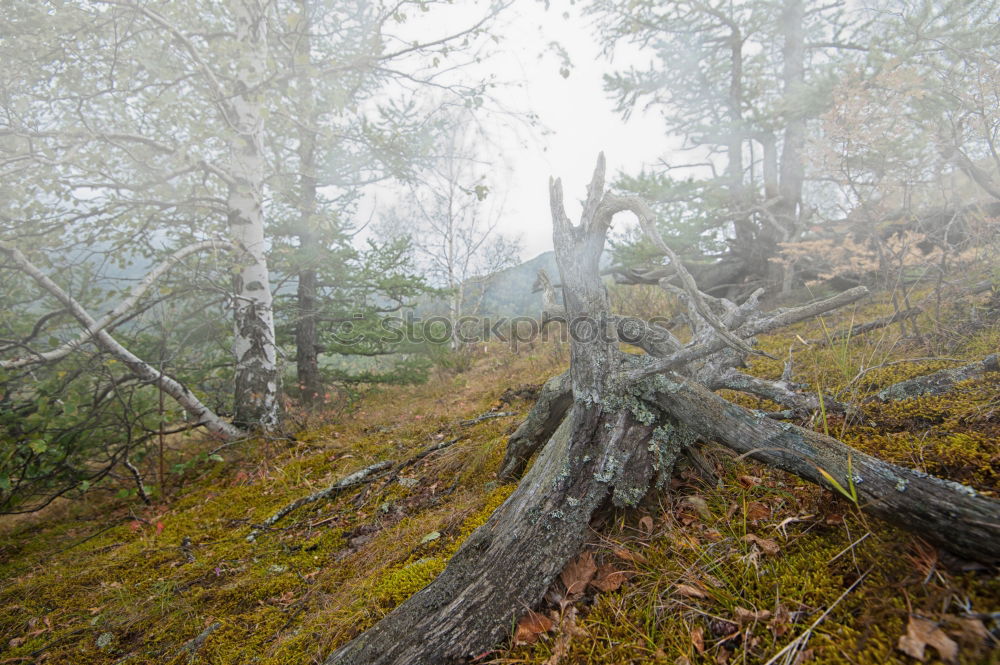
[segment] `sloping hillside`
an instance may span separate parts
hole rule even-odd
[[[219,451],[225,461],[200,464],[179,477],[167,503],[148,507],[100,496],[6,523],[0,536],[0,662],[283,664],[318,663],[335,647],[369,626],[437,574],[460,544],[514,489],[494,480],[508,435],[530,408],[533,388],[566,366],[568,347],[552,341],[515,354],[495,346],[461,374],[441,373],[424,386],[386,388],[368,395],[352,412],[311,417],[294,438],[245,442]],[[915,663],[908,653],[966,664],[996,662],[1000,581],[989,572],[941,556],[917,538],[863,516],[851,501],[707,444],[663,495],[648,497],[638,512],[607,511],[595,522],[590,545],[548,594],[547,603],[517,625],[516,642],[479,656],[481,663]],[[981,357],[1000,348],[1000,325],[993,310],[982,309],[975,324],[966,322],[971,301],[960,302],[942,324],[923,314],[917,322],[934,351],[902,337],[898,325],[831,344],[801,344],[891,310],[877,299],[822,321],[811,321],[762,340],[761,346],[782,359],[795,346],[795,380],[862,406],[854,419],[820,412],[808,421],[871,454],[968,484],[994,497],[1000,490],[1000,372],[957,385],[949,394],[887,403],[865,402],[866,397],[897,381]],[[288,505],[377,462],[393,460],[368,481],[299,507],[248,541],[252,528]],[[216,448],[211,441],[177,441],[174,456]],[[782,363],[760,357],[749,370],[776,379]]]

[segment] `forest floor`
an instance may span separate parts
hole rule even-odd
[[[373,390],[348,412],[291,417],[302,426],[291,439],[253,440],[221,450],[222,462],[205,459],[172,479],[166,495],[149,506],[96,493],[85,501],[60,503],[36,515],[0,521],[0,663],[291,665],[318,663],[336,647],[370,626],[438,574],[466,537],[514,490],[494,479],[508,436],[531,408],[533,390],[568,363],[568,346],[551,341],[517,353],[493,346],[462,372],[441,372],[425,385]],[[1000,581],[993,572],[948,558],[914,536],[864,516],[850,500],[706,444],[702,466],[680,466],[668,493],[649,497],[637,511],[604,511],[595,522],[590,544],[550,591],[547,604],[518,622],[514,641],[476,659],[480,663],[834,664],[917,663],[898,646],[916,654],[926,645],[925,660],[964,663],[999,663]],[[893,382],[984,357],[1000,348],[1000,319],[981,313],[973,324],[968,313],[987,296],[930,305],[917,320],[921,341],[897,325],[829,345],[802,343],[892,311],[886,297],[761,338],[761,347],[782,359],[794,347],[795,380],[861,406],[856,418],[817,412],[806,424],[887,460],[971,485],[987,495],[1000,497],[1000,372],[958,385],[949,394],[882,404],[863,400]],[[295,510],[248,543],[251,528],[291,502],[379,460],[401,460],[453,438],[458,441],[389,476]],[[172,457],[208,451],[219,444],[195,438],[172,441]],[[749,371],[777,379],[782,363],[759,357]],[[744,405],[769,411],[769,404],[742,397]],[[509,414],[467,423],[484,414]]]

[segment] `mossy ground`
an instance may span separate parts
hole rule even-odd
[[[509,433],[531,405],[519,398],[501,408],[519,414],[464,427],[459,423],[496,407],[503,390],[541,382],[566,365],[566,347],[541,345],[516,355],[496,348],[463,374],[440,376],[425,386],[383,389],[364,398],[357,408],[329,423],[311,419],[294,440],[255,441],[225,451],[226,461],[191,471],[165,500],[149,507],[98,496],[8,524],[0,532],[0,662],[274,664],[311,664],[377,620],[439,573],[458,546],[514,489],[497,485],[494,477]],[[961,644],[961,663],[997,662],[982,639],[971,637],[961,613],[1000,611],[1000,581],[982,571],[954,572],[918,539],[861,516],[847,500],[709,446],[705,451],[721,483],[712,484],[692,469],[681,468],[668,494],[648,498],[639,511],[603,513],[595,527],[592,547],[597,558],[631,575],[618,590],[582,598],[572,639],[560,641],[557,632],[531,644],[500,649],[489,656],[497,663],[764,663],[823,615],[797,662],[874,664],[915,662],[894,648],[911,612],[936,620]],[[952,365],[1000,348],[1000,327],[994,322],[967,329],[920,316],[921,343],[896,326],[821,348],[799,342],[825,335],[815,320],[761,339],[762,347],[781,359],[795,346],[795,380],[863,406],[857,418],[817,413],[806,423],[885,459],[971,484],[987,494],[997,495],[1000,376],[994,374],[959,386],[948,395],[891,404],[865,403],[863,399],[892,382]],[[459,436],[463,440],[403,472],[406,484],[375,482],[367,493],[357,490],[301,508],[249,543],[249,528],[286,504],[376,460],[405,458],[434,443]],[[877,301],[824,319],[830,331],[886,313],[888,304]],[[756,357],[749,370],[761,376],[780,376],[782,363]],[[741,396],[744,405],[768,409],[762,401]]]

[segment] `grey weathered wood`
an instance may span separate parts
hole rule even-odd
[[[547,442],[563,420],[572,402],[572,394],[569,373],[565,372],[550,379],[544,384],[534,405],[527,417],[510,437],[508,443],[498,476],[502,482],[511,482],[522,475],[529,459]]]
[[[992,354],[979,361],[961,367],[941,370],[930,374],[896,383],[880,391],[875,398],[881,401],[893,401],[913,398],[925,395],[941,394],[948,391],[957,383],[982,376],[986,372],[1000,372],[1000,355]]]
[[[921,309],[915,307],[899,311],[889,316],[879,318],[872,321],[857,324],[848,329],[838,331],[827,337],[808,340],[809,345],[823,346],[850,339],[913,317],[921,313]]]
[[[539,602],[552,581],[582,545],[592,513],[612,495],[617,503],[635,503],[644,493],[653,476],[649,442],[653,435],[653,424],[641,422],[631,410],[621,408],[624,386],[616,381],[625,358],[607,332],[609,299],[599,273],[599,262],[611,216],[603,206],[604,168],[602,156],[589,188],[581,223],[576,227],[569,222],[563,207],[561,182],[550,182],[555,250],[564,285],[564,306],[569,321],[588,321],[595,334],[572,336],[570,380],[573,402],[569,412],[515,492],[461,547],[438,578],[411,597],[371,629],[330,655],[327,665],[352,663],[410,665],[449,663],[473,656],[500,640],[520,613]]]
[[[695,382],[676,375],[664,379],[649,397],[665,411],[682,421],[706,440],[713,440],[750,457],[836,491],[823,472],[830,476],[849,492],[853,481],[860,509],[897,525],[963,557],[987,563],[1000,563],[1000,502],[981,495],[969,487],[883,461],[858,451],[831,437],[786,423],[774,421],[761,412],[754,412],[729,402]]]

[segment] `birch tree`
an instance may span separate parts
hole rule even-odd
[[[267,3],[235,0],[219,8],[197,5],[103,0],[93,3],[40,3],[36,9],[12,14],[8,28],[11,61],[22,64],[34,81],[9,95],[4,133],[19,158],[8,162],[35,197],[17,197],[9,219],[20,228],[44,232],[51,248],[57,235],[71,245],[97,239],[123,261],[213,236],[227,235],[234,246],[237,266],[231,298],[234,326],[233,351],[236,363],[234,421],[243,427],[270,429],[277,425],[279,379],[264,232],[263,82],[267,76]]]
[[[463,316],[476,316],[491,275],[517,263],[520,249],[518,239],[501,233],[503,202],[493,190],[495,180],[489,176],[499,168],[479,155],[487,139],[470,117],[460,115],[452,120],[442,138],[435,162],[420,175],[419,183],[411,188],[408,196],[384,223],[387,233],[409,235],[415,244],[416,252],[434,285],[445,290],[448,317],[454,327]],[[457,344],[457,338],[453,338],[453,349]]]
[[[233,352],[236,360],[234,411],[234,423],[240,426],[269,430],[278,426],[280,378],[271,289],[266,254],[265,228],[263,207],[265,168],[263,149],[264,127],[264,83],[268,73],[268,10],[271,4],[270,0],[230,0],[230,8],[235,26],[236,67],[230,90],[218,89],[215,102],[224,121],[229,127],[229,160],[227,178],[227,214],[232,241],[246,256],[236,277],[233,296],[234,326]]]

